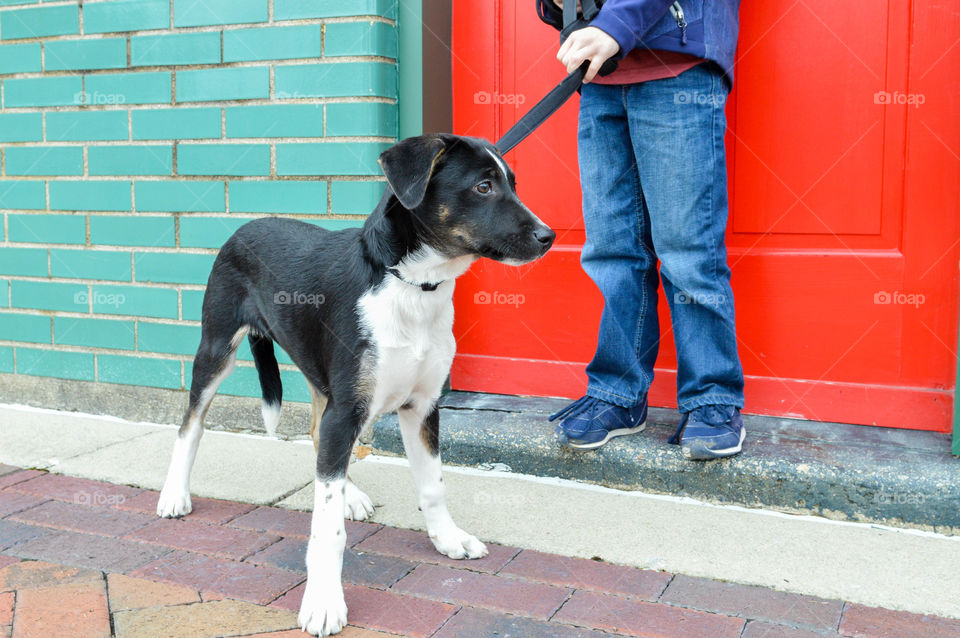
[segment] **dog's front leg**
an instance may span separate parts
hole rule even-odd
[[[436,404],[431,404],[425,415],[414,406],[410,408],[402,408],[397,412],[403,441],[418,493],[418,503],[424,515],[429,537],[439,552],[455,559],[468,558],[480,558],[487,555],[487,547],[475,537],[462,530],[454,523],[447,509],[439,449],[439,414]]]
[[[324,414],[320,427],[314,502],[310,536],[306,555],[307,581],[298,617],[301,628],[308,633],[324,636],[337,633],[347,624],[347,611],[341,583],[341,572],[346,540],[344,521],[346,471],[356,429],[351,420],[350,411],[329,410]]]

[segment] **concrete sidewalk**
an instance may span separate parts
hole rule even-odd
[[[481,608],[499,610],[489,622],[504,623],[513,616],[634,635],[650,635],[646,628],[629,624],[653,612],[643,605],[666,605],[665,613],[694,608],[740,622],[736,633],[771,622],[781,629],[767,635],[829,635],[839,627],[851,635],[885,635],[871,630],[849,633],[862,616],[882,628],[888,626],[885,614],[923,630],[915,635],[936,636],[931,627],[947,627],[945,635],[960,635],[960,624],[868,610],[871,606],[960,619],[960,537],[707,504],[689,499],[619,491],[567,481],[453,467],[446,468],[452,514],[461,526],[488,542],[504,545],[499,566],[485,571],[478,562],[447,564],[430,547],[425,535],[391,528],[422,528],[409,473],[401,459],[370,456],[351,465],[351,475],[379,506],[373,521],[377,537],[396,540],[370,553],[417,563],[393,583],[376,590],[390,592],[412,574],[432,572],[415,565],[436,563],[455,571],[422,590],[397,589],[397,595],[417,595],[453,607],[448,616],[465,622]],[[152,491],[161,486],[175,432],[172,426],[127,423],[115,419],[9,406],[0,407],[0,462],[134,487],[73,481],[64,488],[46,474],[8,471],[0,480],[9,511],[0,510],[0,539],[7,538],[5,554],[76,566],[79,544],[33,541],[13,536],[54,529],[75,542],[114,528],[90,522],[132,508],[139,530],[159,524],[149,515],[157,497]],[[124,552],[93,552],[93,563],[78,566],[116,573],[135,571],[173,550],[180,553],[171,573],[209,572],[190,561],[228,560],[243,564],[268,549],[282,578],[272,597],[248,601],[275,604],[302,580],[302,548],[307,515],[290,511],[310,506],[313,469],[312,447],[306,441],[278,441],[250,435],[208,432],[201,444],[193,479],[194,495],[227,500],[208,503],[216,515],[205,515],[202,506],[188,518],[189,544],[172,529],[148,538],[131,529],[115,535],[130,551],[146,552],[128,564],[117,562]],[[542,615],[501,607],[515,598],[505,591],[488,598],[487,587],[502,583],[484,578],[470,586],[476,573],[553,585],[574,592]],[[220,547],[204,550],[203,537],[231,538],[195,524],[234,528],[259,504],[268,517],[301,521],[288,542],[286,532],[259,524],[246,527],[242,554],[225,558]],[[813,626],[773,617],[778,600],[789,607],[816,596],[835,606],[835,626]],[[650,592],[582,586],[580,572],[594,569],[662,582],[662,590]],[[598,595],[611,596],[612,615],[592,615],[569,605]],[[539,575],[501,573],[517,555],[530,555]],[[563,557],[599,558],[614,565],[602,565]],[[561,571],[536,565],[561,560]],[[455,579],[457,592],[443,592],[450,577]],[[702,579],[720,579],[759,587],[745,587]],[[246,600],[236,592],[220,591],[219,595]],[[557,554],[549,559],[522,549]],[[210,589],[210,583],[193,583],[194,590]],[[542,635],[604,635],[585,632]],[[110,496],[123,491],[123,504]],[[789,625],[802,633],[784,633]],[[900,629],[889,635],[911,635]],[[541,635],[518,629],[523,636]]]

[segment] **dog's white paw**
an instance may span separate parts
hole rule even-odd
[[[371,499],[353,483],[349,481],[345,483],[344,504],[344,515],[346,519],[357,521],[361,521],[365,520],[374,514],[375,507]]]
[[[467,558],[472,559],[481,558],[489,554],[486,546],[474,536],[454,526],[439,532],[430,532],[429,536],[435,547],[440,553],[455,559]]]
[[[161,492],[158,500],[157,511],[158,516],[166,518],[179,517],[188,514],[192,511],[192,504],[189,492],[176,491],[164,489]]]
[[[347,622],[347,609],[343,594],[342,586],[338,583],[328,588],[312,586],[308,580],[299,612],[298,621],[302,630],[314,635],[323,636],[339,633]]]

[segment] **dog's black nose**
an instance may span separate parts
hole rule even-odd
[[[534,231],[534,236],[539,243],[546,246],[550,246],[553,242],[556,236],[556,233],[548,227],[545,226]]]

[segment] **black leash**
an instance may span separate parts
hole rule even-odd
[[[580,87],[591,61],[586,60],[579,68],[567,76],[513,125],[495,144],[501,154],[505,154],[527,137],[563,105]]]
[[[507,131],[495,145],[501,154],[505,154],[527,137],[563,105],[573,94],[579,90],[590,64],[590,60],[585,60],[578,69],[571,73],[537,103]],[[563,5],[561,41],[565,41],[572,32],[589,25],[590,21],[598,14],[600,9],[596,0],[581,0],[582,13],[578,14],[576,0],[567,0]],[[604,62],[597,75],[607,76],[617,68],[617,60],[609,59]],[[541,0],[541,2],[552,2],[552,0]]]

